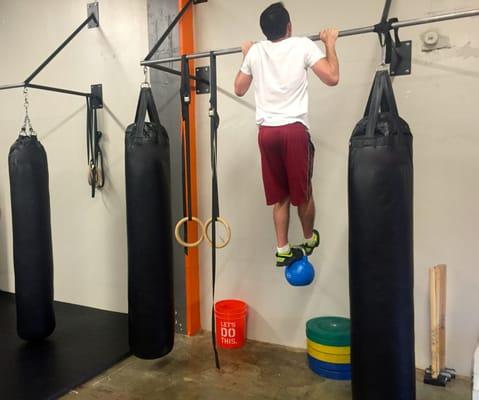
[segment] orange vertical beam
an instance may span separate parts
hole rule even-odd
[[[191,336],[195,334],[201,329],[200,314],[199,266],[199,257],[198,248],[189,248],[188,253],[185,257],[186,305],[186,331],[187,335]],[[198,216],[198,205],[196,144],[196,118],[195,113],[196,107],[195,90],[191,90],[190,118],[190,149],[191,171],[191,205],[193,216]],[[191,5],[189,9],[183,16],[179,23],[180,43],[180,55],[194,53],[194,30],[193,13],[194,5]],[[198,236],[196,223],[187,222],[188,226],[188,241],[193,242],[197,240]],[[179,11],[187,4],[188,0],[178,0]],[[190,74],[194,74],[195,70],[194,65],[194,61],[190,61]]]

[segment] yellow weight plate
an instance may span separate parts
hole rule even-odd
[[[307,342],[308,349],[310,348],[322,353],[325,353],[333,355],[350,355],[351,351],[349,346],[329,346],[316,343],[308,339]]]
[[[325,353],[320,352],[308,346],[308,354],[312,357],[320,361],[321,361],[334,364],[350,364],[351,360],[351,359],[350,355],[337,355]]]

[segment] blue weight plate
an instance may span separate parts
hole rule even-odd
[[[313,359],[316,366],[322,369],[338,372],[346,372],[350,373],[351,371],[351,365],[349,364],[335,364],[326,362],[319,360],[308,354],[308,358]]]
[[[318,360],[308,356],[308,360],[309,366],[311,370],[321,376],[329,379],[338,380],[351,380],[351,372],[345,371],[334,371],[322,368],[318,363]]]

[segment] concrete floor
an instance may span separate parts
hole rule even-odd
[[[214,400],[218,399],[233,400],[285,399],[290,400],[300,399],[345,400],[351,399],[350,383],[323,379],[309,370],[305,358],[305,352],[273,345],[250,341],[240,350],[220,350],[221,372],[215,369],[209,334],[192,337],[177,336],[174,350],[171,354],[159,360],[147,361],[131,357],[118,364],[103,374],[66,395],[63,399],[74,400],[111,400],[160,400]],[[469,381],[457,379],[449,384],[447,388],[437,388],[421,383],[422,374],[418,373],[417,400],[471,400],[471,385]]]

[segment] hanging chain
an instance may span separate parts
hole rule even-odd
[[[150,87],[149,78],[148,74],[149,70],[147,66],[144,66],[143,70],[144,76],[144,81],[141,85],[141,87]]]
[[[29,107],[28,92],[28,88],[24,86],[23,92],[24,96],[24,100],[25,116],[23,126],[22,126],[20,131],[20,135],[25,136],[36,136],[36,133],[32,126],[31,121],[29,115]],[[27,131],[27,127],[28,129],[28,134]]]

